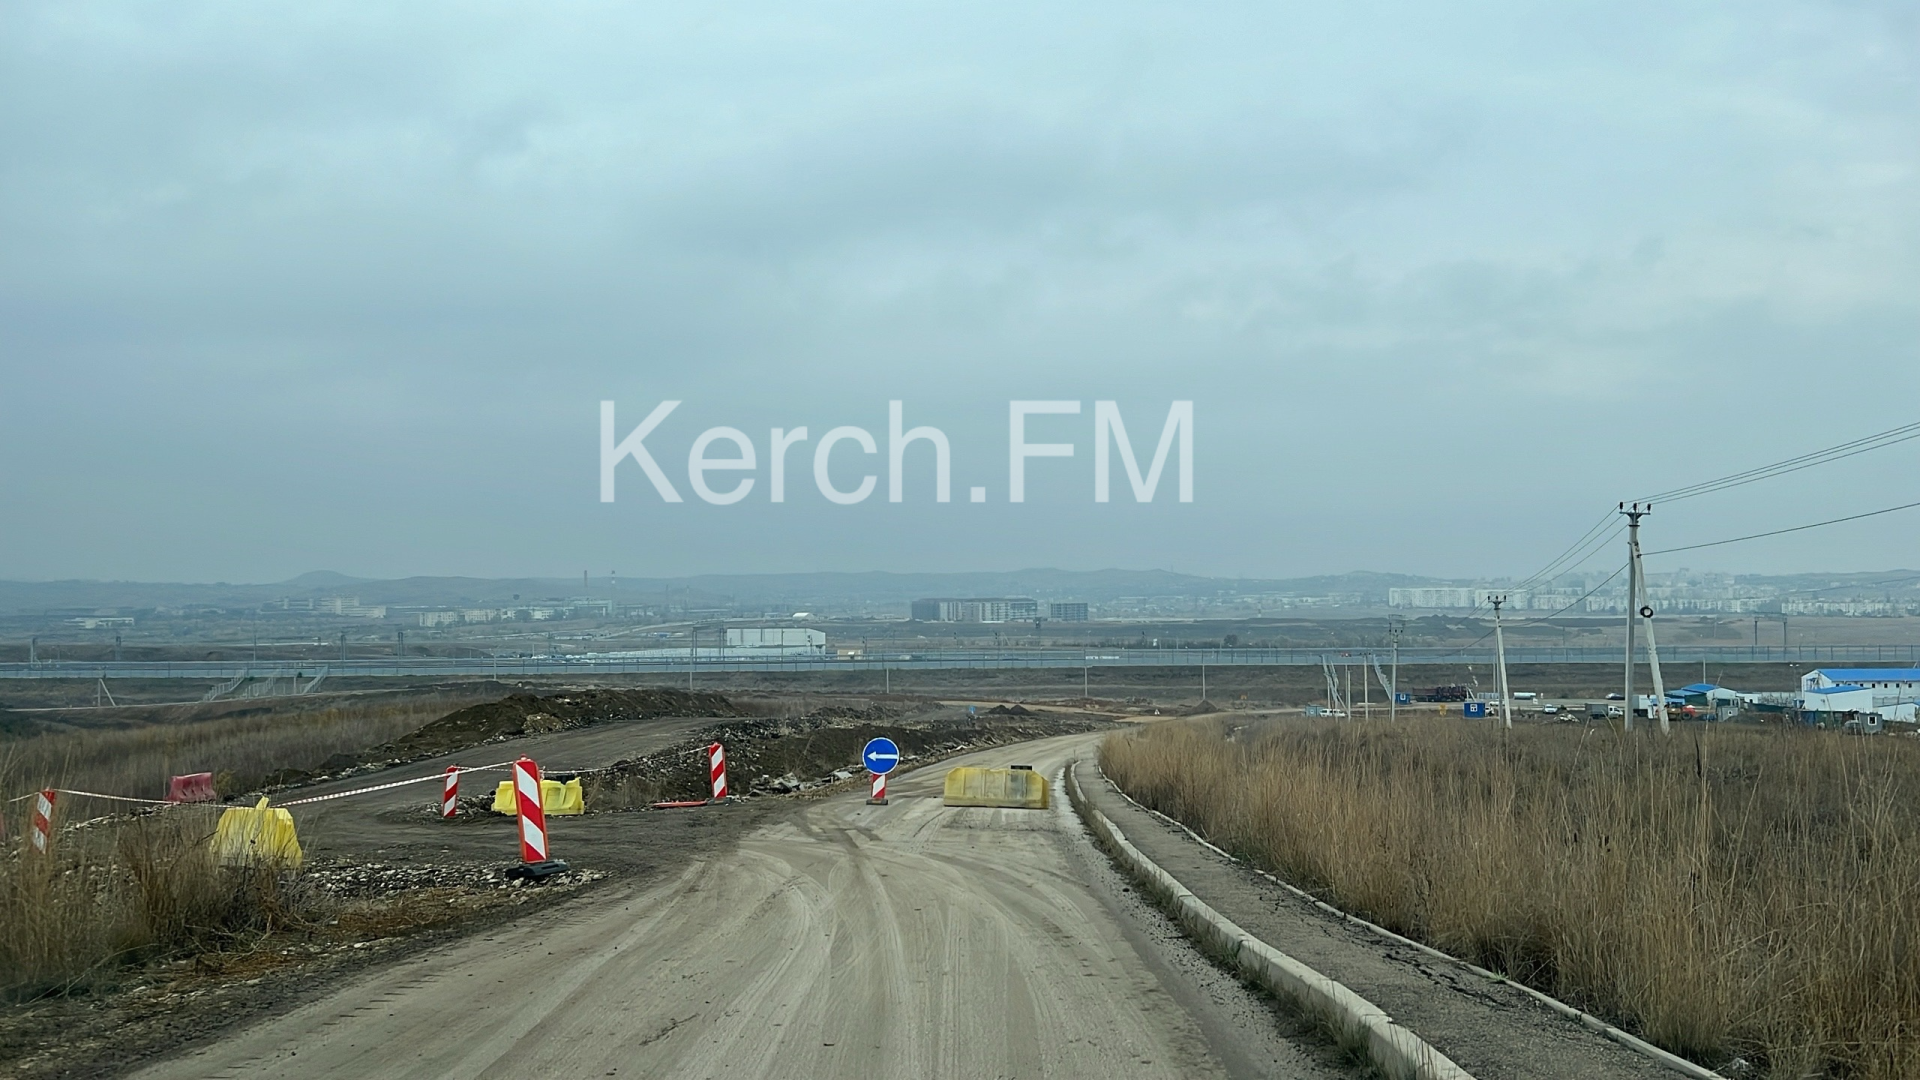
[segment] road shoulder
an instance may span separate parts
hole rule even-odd
[[[1362,927],[1326,914],[1277,884],[1195,842],[1182,830],[1132,804],[1087,762],[1080,769],[1081,789],[1092,804],[1114,822],[1137,848],[1206,903],[1249,932],[1370,1001],[1481,1080],[1505,1080],[1550,1075],[1568,1080],[1670,1080],[1681,1075],[1558,1015],[1513,986],[1478,977],[1463,966],[1435,959],[1410,947],[1386,941]]]

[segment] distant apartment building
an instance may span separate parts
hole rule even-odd
[[[363,605],[358,597],[332,597],[314,601],[314,609],[317,613],[328,614],[351,618],[384,619],[387,614],[387,607],[383,605]]]
[[[965,623],[1002,623],[1012,621],[1032,620],[1040,617],[1039,601],[1029,598],[927,598],[913,601],[910,608],[910,617],[915,621]]]
[[[66,620],[71,624],[78,626],[83,629],[91,630],[105,628],[125,627],[129,628],[135,625],[135,617],[125,616],[83,616]]]
[[[362,604],[359,597],[336,597],[299,599],[283,598],[263,604],[260,609],[262,613],[274,611],[285,612],[301,611],[352,618],[383,619],[389,614],[387,606]]]
[[[1395,608],[1432,609],[1470,609],[1490,606],[1490,597],[1505,596],[1509,607],[1519,609],[1529,607],[1530,594],[1522,590],[1505,590],[1480,587],[1412,587],[1408,588],[1389,588],[1388,593],[1388,606]]]
[[[418,622],[421,627],[429,628],[456,625],[461,621],[461,613],[454,611],[427,611],[418,613]]]
[[[1082,602],[1053,602],[1048,604],[1048,618],[1056,621],[1071,622],[1089,622],[1089,604]]]

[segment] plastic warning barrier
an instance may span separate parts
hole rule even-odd
[[[303,858],[291,812],[283,808],[271,807],[263,796],[253,808],[239,807],[227,809],[218,821],[212,841],[212,852],[221,864],[294,868],[302,866]]]
[[[542,793],[542,808],[545,814],[564,816],[584,814],[584,797],[580,781],[576,778],[565,782],[543,779],[541,783]],[[497,786],[495,799],[492,808],[494,812],[517,817],[517,807],[513,781],[501,781]]]
[[[945,776],[944,805],[951,806],[1045,809],[1050,806],[1049,786],[1045,778],[1032,770],[973,767],[952,768]]]
[[[217,797],[211,771],[171,777],[166,801],[173,803],[214,801]]]

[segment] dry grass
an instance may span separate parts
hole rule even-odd
[[[129,966],[165,956],[214,954],[308,918],[317,900],[269,873],[214,866],[207,845],[219,811],[211,806],[173,808],[159,814],[90,822],[81,828],[59,828],[51,858],[26,849],[30,802],[0,803],[0,927],[0,1000],[98,991],[112,985]],[[251,790],[282,769],[313,769],[333,758],[385,743],[475,700],[438,693],[285,707],[243,715],[98,732],[49,735],[0,743],[0,799],[50,786],[151,799],[163,796],[171,774],[213,770],[224,793]],[[126,805],[62,794],[55,826],[128,809]]]
[[[1712,1064],[1743,1054],[1774,1077],[1839,1076],[1884,1080],[1920,1076],[1920,742],[1890,737],[1863,739],[1803,730],[1683,729],[1670,738],[1565,727],[1498,730],[1491,725],[1422,718],[1396,727],[1335,721],[1174,721],[1107,740],[1100,759],[1107,774],[1138,799],[1190,824],[1225,847],[1388,926],[1580,1004],[1668,1048]]]
[[[215,771],[223,795],[258,789],[272,773],[286,769],[314,769],[339,754],[349,754],[389,742],[455,710],[488,698],[432,693],[395,698],[351,699],[313,706],[285,705],[271,710],[199,721],[155,724],[120,730],[50,735],[0,742],[0,798],[44,787],[62,787],[143,798],[164,798],[170,775]]]
[[[238,939],[302,921],[304,903],[271,871],[215,867],[207,843],[217,812],[209,807],[191,807],[133,820],[62,831],[50,856],[16,850],[0,861],[0,926],[0,998],[14,1000],[92,992],[112,985],[126,966],[153,959],[226,948]]]

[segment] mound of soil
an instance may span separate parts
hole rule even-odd
[[[629,783],[663,800],[705,798],[710,780],[702,745],[716,740],[725,746],[729,773],[736,794],[782,794],[813,789],[865,775],[860,755],[867,741],[884,735],[900,746],[903,768],[968,751],[1034,739],[1111,727],[1112,723],[1098,719],[1009,709],[972,716],[955,710],[895,716],[879,705],[863,709],[833,708],[790,719],[747,719],[709,729],[698,740],[647,757],[619,763],[594,778],[604,791]]]
[[[658,688],[632,689],[589,689],[544,696],[516,692],[500,700],[458,710],[368,754],[370,758],[404,760],[441,754],[483,743],[515,737],[571,729],[614,720],[633,720],[660,717],[733,717],[743,715],[730,699],[722,694]]]
[[[517,692],[500,699],[457,710],[391,742],[357,753],[335,755],[312,770],[286,769],[267,775],[265,783],[268,790],[412,761],[525,735],[567,730],[610,721],[674,717],[738,717],[746,714],[723,694],[659,688],[630,689],[591,689],[567,691],[545,696]]]

